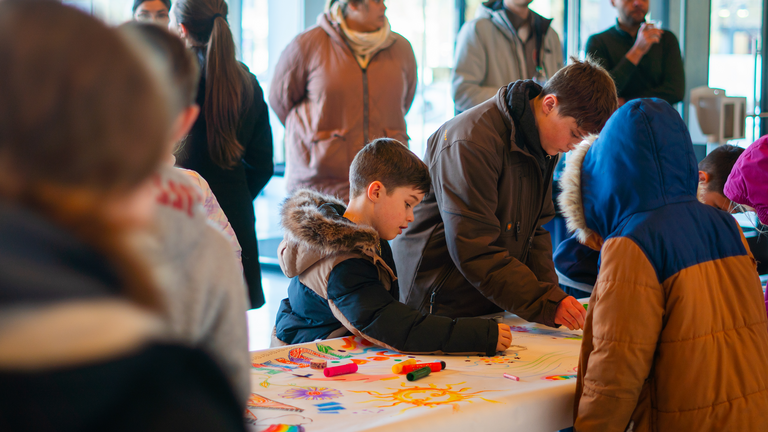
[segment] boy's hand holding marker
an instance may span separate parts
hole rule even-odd
[[[586,310],[574,297],[568,296],[558,305],[555,317],[555,323],[566,326],[569,330],[578,330],[583,328],[586,316]]]

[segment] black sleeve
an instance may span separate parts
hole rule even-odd
[[[671,32],[665,31],[662,41],[663,47],[663,57],[662,62],[664,70],[663,82],[659,86],[647,90],[646,97],[657,97],[663,99],[669,103],[674,104],[683,100],[685,93],[685,73],[678,40]]]
[[[328,300],[335,317],[353,333],[357,333],[374,343],[390,347],[402,352],[417,353],[452,353],[493,355],[498,341],[498,326],[492,320],[477,318],[464,318],[454,319],[433,315],[423,315],[418,311],[395,300],[381,283],[377,267],[369,261],[361,258],[346,260],[336,266],[330,274],[328,284]]]
[[[253,122],[253,132],[249,141],[240,143],[244,146],[243,164],[245,168],[247,184],[251,195],[254,200],[267,183],[274,173],[273,156],[273,140],[268,109],[264,99],[263,91],[257,80],[253,76],[254,91],[252,104],[247,115],[247,120]]]
[[[610,58],[609,51],[605,44],[605,41],[600,38],[600,35],[593,35],[588,39],[585,52],[592,55],[594,59],[598,60],[603,67],[608,71],[614,80],[617,89],[617,93],[621,95],[627,85],[631,80],[637,68],[637,67],[624,56],[614,65]]]

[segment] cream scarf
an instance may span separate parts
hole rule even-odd
[[[330,13],[333,21],[339,24],[361,68],[366,69],[372,57],[378,50],[388,39],[391,33],[389,21],[386,20],[385,25],[378,31],[369,33],[357,32],[349,29],[340,6],[340,2],[336,2],[331,8]]]

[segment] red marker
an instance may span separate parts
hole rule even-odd
[[[337,366],[325,368],[323,372],[326,377],[331,377],[339,375],[349,374],[354,373],[358,371],[358,365],[354,363]]]
[[[444,361],[428,363],[421,363],[406,365],[402,366],[402,373],[406,374],[424,367],[429,367],[432,372],[438,372],[445,369],[446,365]]]

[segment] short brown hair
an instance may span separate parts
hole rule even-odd
[[[698,169],[709,174],[710,178],[707,189],[708,192],[715,192],[723,194],[725,183],[739,157],[745,150],[740,147],[726,144],[716,148],[698,164]]]
[[[426,194],[429,190],[431,183],[428,167],[410,150],[397,140],[388,138],[381,138],[373,141],[365,146],[355,157],[350,167],[349,177],[350,181],[350,198],[355,198],[363,194],[371,183],[375,181],[380,181],[390,195],[397,187],[412,187]]]
[[[592,58],[589,54],[583,62],[571,56],[572,63],[556,72],[543,87],[542,97],[551,94],[557,97],[559,105],[558,114],[563,117],[574,117],[579,128],[590,134],[596,134],[600,132],[609,118],[618,107],[618,100],[616,86],[610,74]]]

